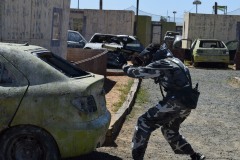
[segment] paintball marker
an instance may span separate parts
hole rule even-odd
[[[139,53],[136,52],[136,51],[129,48],[126,48],[124,44],[124,46],[115,44],[102,44],[102,48],[105,48],[109,50],[110,51],[114,51],[118,52],[124,56],[126,60],[132,60],[133,56],[135,56],[139,54]]]

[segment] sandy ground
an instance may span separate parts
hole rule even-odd
[[[132,79],[126,76],[108,76],[106,77],[105,86],[106,96],[107,108],[109,109],[110,113],[114,113],[113,108],[114,104],[118,102],[121,92],[120,93],[120,88],[127,85],[129,80]]]

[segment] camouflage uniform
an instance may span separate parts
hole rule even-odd
[[[136,67],[127,65],[123,67],[124,72],[130,77],[137,78],[153,78],[165,88],[166,94],[165,98],[161,101],[155,106],[149,109],[148,111],[138,118],[137,124],[135,128],[135,132],[132,141],[132,153],[133,159],[143,159],[145,151],[146,150],[148,141],[152,132],[160,127],[163,135],[173,150],[177,154],[186,154],[191,155],[195,153],[191,146],[179,132],[180,125],[186,118],[190,114],[191,110],[185,107],[179,100],[181,93],[177,92],[183,87],[189,85],[189,81],[183,72],[178,65],[182,66],[186,72],[189,72],[187,67],[177,58],[172,57],[170,58],[163,59],[150,63],[149,65],[145,66]]]

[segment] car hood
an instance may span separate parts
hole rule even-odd
[[[87,48],[94,49],[102,49],[102,43],[86,43],[86,46],[85,44],[84,49],[89,49]]]

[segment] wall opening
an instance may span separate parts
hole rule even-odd
[[[61,29],[62,19],[62,9],[60,8],[53,8],[53,12],[52,27],[51,43],[52,46],[60,46]]]

